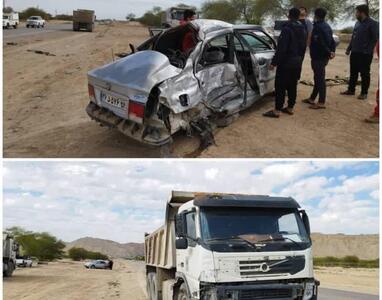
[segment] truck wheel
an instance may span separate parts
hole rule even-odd
[[[147,278],[148,276],[148,278],[147,282],[149,283],[148,288],[148,296],[150,300],[158,300],[160,299],[158,287],[157,278],[156,273],[148,273]]]
[[[6,26],[6,29],[9,29],[10,27],[9,22]]]
[[[12,262],[8,262],[7,265],[7,269],[4,273],[5,277],[11,277],[15,268],[14,264]]]
[[[16,24],[13,26],[15,30],[16,28],[17,30],[18,25]]]
[[[175,300],[188,300],[190,299],[188,293],[187,288],[185,283],[182,283],[177,292],[176,291],[176,295]]]

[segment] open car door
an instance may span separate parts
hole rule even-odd
[[[274,92],[274,83],[276,72],[275,70],[270,70],[269,67],[275,53],[274,47],[269,42],[269,41],[252,31],[246,30],[235,30],[236,37],[240,39],[243,44],[245,44],[246,48],[250,49],[250,53],[255,77],[259,90],[261,96]]]

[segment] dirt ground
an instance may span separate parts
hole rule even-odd
[[[89,119],[84,110],[88,102],[86,71],[112,61],[112,53],[129,52],[129,42],[137,46],[148,37],[148,29],[136,24],[116,23],[110,25],[98,25],[94,34],[64,30],[42,34],[5,38],[3,47],[4,51],[4,157],[84,157],[88,158],[105,157],[160,157],[161,153],[158,149],[145,146],[131,140],[116,131],[101,127]],[[272,107],[272,97],[266,98],[247,111],[231,125],[216,132],[216,145],[200,153],[198,149],[199,139],[179,135],[175,137],[173,147],[175,157],[369,157],[378,157],[378,125],[365,124],[361,121],[372,112],[374,106],[375,92],[377,87],[378,65],[376,59],[373,64],[372,84],[369,100],[363,101],[337,95],[345,86],[329,88],[328,110],[313,111],[300,103],[300,99],[307,97],[311,87],[299,85],[299,99],[295,116],[284,116],[278,120],[270,120],[262,117],[262,113]],[[329,66],[328,77],[346,76],[348,69],[347,59],[340,48],[337,57]],[[311,79],[308,55],[307,56],[303,79]],[[41,50],[50,52],[56,56],[49,56],[33,53],[26,50]],[[18,44],[8,46],[9,42]]]
[[[142,300],[146,299],[145,288],[145,284],[144,267],[143,263],[123,260],[115,260],[115,267],[112,271],[108,270],[92,270],[84,268],[82,262],[63,261],[50,263],[47,265],[40,265],[30,268],[20,268],[15,271],[13,277],[4,279],[3,294],[4,300],[49,300],[53,299],[62,300],[82,300],[89,299],[93,300],[126,299]]]
[[[13,277],[4,279],[3,284],[4,300],[46,300],[51,299],[64,300],[68,299],[73,300],[83,300],[90,299],[94,300],[109,299],[128,299],[141,300],[146,299],[145,286],[144,263],[140,262],[121,260],[115,260],[115,267],[112,271],[108,270],[89,270],[84,268],[82,262],[74,262],[67,260],[55,262],[30,268],[21,268],[16,270]],[[320,268],[315,271],[315,277],[321,281],[321,287],[369,294],[378,295],[379,274],[379,270],[361,269]]]
[[[379,295],[379,269],[365,269],[339,268],[335,267],[331,268],[324,268],[320,267],[320,268],[315,269],[315,276],[321,283],[321,287],[334,289],[375,295]]]

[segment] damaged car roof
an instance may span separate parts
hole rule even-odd
[[[233,28],[233,25],[229,23],[223,21],[206,19],[196,19],[191,22],[191,23],[199,32],[205,34],[203,35],[207,35],[208,33],[220,30]]]

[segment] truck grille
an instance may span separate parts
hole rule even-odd
[[[248,260],[243,260],[239,261],[239,265],[240,277],[245,278],[256,277],[260,275],[264,277],[268,275],[273,276],[279,274],[289,274],[293,275],[299,272],[305,268],[305,256],[297,256],[295,257],[286,257],[285,259],[273,260],[264,260],[260,261]]]
[[[282,298],[290,299],[292,296],[292,290],[290,289],[277,289],[267,290],[263,289],[265,290],[246,290],[240,291],[239,298],[241,300],[246,300],[267,299],[284,299]]]

